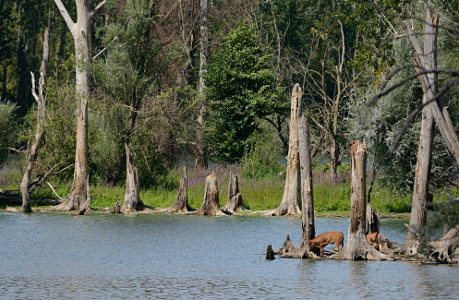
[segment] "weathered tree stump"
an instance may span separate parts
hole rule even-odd
[[[380,232],[380,217],[378,212],[372,207],[371,203],[368,203],[366,207],[366,214],[365,233],[367,234],[369,233]]]
[[[274,260],[275,258],[274,253],[272,247],[272,245],[268,245],[267,247],[266,254],[266,259],[269,260]]]
[[[177,199],[171,207],[166,210],[168,212],[189,212],[194,210],[189,206],[188,202],[187,191],[187,171],[185,166],[183,169],[183,174],[180,180],[179,189],[179,191]]]
[[[281,248],[276,253],[282,257],[293,257],[298,258],[299,256],[299,248],[293,244],[293,243],[291,240],[289,235],[287,235],[286,239],[283,244]]]
[[[459,263],[459,224],[449,230],[440,240],[433,241],[428,244],[432,249],[430,255],[430,257],[434,258],[437,263]]]
[[[332,258],[340,259],[361,260],[390,260],[391,258],[375,249],[367,240],[365,235],[366,213],[366,146],[358,141],[354,141],[351,150],[351,212],[347,243],[341,252],[332,256]]]
[[[111,213],[116,214],[121,213],[121,206],[120,199],[118,198],[114,206],[111,210]]]
[[[129,147],[126,142],[125,146],[126,156],[126,181],[125,194],[122,209],[121,207],[121,212],[126,213],[144,210],[146,207],[140,199],[139,190],[138,169],[134,165],[134,159]]]
[[[217,216],[228,215],[220,209],[219,204],[219,194],[217,186],[216,176],[214,172],[208,176],[207,175],[205,186],[205,191],[203,203],[200,209],[195,212],[196,214],[207,215],[212,215]]]
[[[269,213],[271,216],[292,215],[296,215],[300,213],[300,190],[301,185],[299,155],[298,126],[298,121],[301,104],[302,91],[298,84],[295,84],[292,92],[291,105],[291,117],[289,131],[289,147],[287,161],[287,168],[285,185],[282,202],[277,208]]]
[[[242,196],[240,192],[239,191],[238,182],[238,178],[237,174],[233,174],[231,170],[230,172],[229,179],[228,196],[228,200],[226,204],[223,208],[222,210],[226,212],[231,213],[243,211],[246,211],[242,201]]]

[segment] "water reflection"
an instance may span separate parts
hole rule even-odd
[[[275,250],[281,247],[287,233],[297,245],[301,236],[299,218],[228,217],[210,218],[195,216],[155,216],[147,215],[131,216],[93,215],[74,217],[64,214],[39,214],[25,215],[0,212],[0,298],[35,299],[102,299],[106,298],[127,299],[137,298],[184,299],[294,299],[303,298],[326,299],[336,297],[340,299],[371,298],[377,297],[386,299],[405,298],[427,299],[435,295],[443,299],[458,297],[457,289],[458,267],[424,265],[401,262],[360,262],[315,260],[278,259],[266,262],[263,253],[270,242]],[[319,233],[331,230],[347,232],[348,220],[318,218],[316,224]],[[388,238],[402,242],[407,231],[400,221],[391,221],[386,224],[383,219],[383,232]]]

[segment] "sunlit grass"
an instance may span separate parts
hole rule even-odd
[[[320,216],[321,212],[326,215],[335,212],[348,212],[350,208],[350,190],[349,175],[342,173],[337,181],[330,182],[326,173],[322,169],[318,169],[313,172],[314,180],[314,209]],[[279,176],[274,178],[262,179],[254,179],[239,177],[239,187],[245,207],[253,211],[275,209],[281,202],[284,190],[285,178]],[[194,208],[200,208],[203,201],[205,180],[208,174],[215,171],[219,192],[219,201],[222,208],[227,202],[229,171],[238,172],[238,165],[218,165],[208,170],[193,168],[188,170],[188,197],[189,205]],[[145,205],[156,208],[165,208],[171,206],[177,198],[178,192],[178,184],[182,171],[177,169],[169,171],[164,185],[140,190],[140,196]],[[377,183],[374,187],[371,197],[371,203],[376,210],[382,213],[401,213],[410,211],[411,196],[402,196],[395,193]],[[91,186],[91,208],[100,209],[106,207],[112,207],[119,198],[122,203],[124,197],[124,186],[117,186],[113,187],[101,185]],[[21,176],[18,171],[10,169],[0,170],[0,188],[7,190],[14,190],[18,193]],[[58,199],[48,186],[37,190],[31,195],[32,199]],[[459,195],[459,189],[438,190],[434,199],[439,202],[449,194]],[[61,196],[68,195],[70,188],[70,184],[56,185],[56,192]]]

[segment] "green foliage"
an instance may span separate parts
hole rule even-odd
[[[0,102],[0,166],[4,163],[8,156],[8,152],[7,148],[10,147],[14,139],[16,129],[14,117],[14,113],[16,109],[16,105],[9,102]]]
[[[241,175],[247,178],[255,179],[276,178],[285,170],[285,166],[280,161],[278,154],[280,151],[280,145],[277,143],[273,143],[273,137],[266,134],[260,134],[262,133],[254,135],[253,139],[255,140],[253,148],[247,151],[241,161]]]
[[[210,102],[211,111],[206,125],[210,147],[215,158],[220,161],[234,162],[241,158],[246,150],[250,147],[251,140],[250,138],[258,127],[259,119],[273,112],[281,106],[281,89],[276,88],[273,71],[270,65],[270,54],[262,49],[257,42],[254,28],[243,24],[228,34],[223,40],[208,69],[206,80],[208,87],[206,95]]]
[[[421,114],[418,114],[406,133],[403,137],[392,156],[389,157],[386,153],[389,147],[404,125],[407,117],[422,101],[422,91],[419,81],[415,79],[403,85],[388,95],[378,100],[377,106],[368,107],[367,102],[375,93],[371,90],[367,91],[365,97],[350,106],[351,139],[366,140],[368,150],[371,161],[375,156],[376,164],[380,170],[379,176],[383,183],[392,189],[402,194],[410,194],[413,187],[419,139]],[[451,156],[445,148],[440,135],[436,134],[434,140],[432,157],[431,182],[435,188],[449,184],[453,178],[454,163]],[[396,63],[391,70],[410,64],[409,58],[405,54],[412,50],[408,40],[400,40],[394,43],[394,56]],[[449,95],[450,105],[449,109],[454,125],[459,116],[457,112],[458,103],[453,89]],[[391,80],[387,86],[395,84],[409,76],[415,71],[411,68],[403,68]]]

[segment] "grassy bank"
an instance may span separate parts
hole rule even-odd
[[[350,187],[348,175],[342,173],[336,182],[329,182],[327,174],[320,170],[314,170],[314,206],[318,215],[332,215],[336,214],[343,215],[350,210]],[[285,179],[280,176],[276,178],[262,180],[247,178],[240,176],[240,188],[245,206],[253,211],[275,209],[282,200]],[[227,200],[228,181],[229,171],[237,171],[237,166],[217,166],[209,171],[194,169],[188,170],[188,196],[190,207],[199,208],[203,202],[205,178],[209,172],[214,171],[217,176],[220,205],[224,206]],[[156,208],[165,208],[170,206],[176,199],[178,192],[178,185],[180,174],[180,170],[171,170],[161,186],[141,190],[140,197],[145,204]],[[371,202],[378,212],[385,214],[410,212],[411,197],[399,195],[376,183],[371,196]],[[124,186],[109,187],[101,185],[91,186],[91,207],[98,209],[105,207],[112,207],[118,199],[123,200],[124,196]],[[17,190],[19,186],[20,173],[9,170],[0,174],[1,189]],[[31,198],[57,198],[49,188],[42,188],[33,193]],[[56,190],[59,195],[65,195],[69,192],[70,184],[56,186]],[[438,191],[433,200],[439,201],[447,196],[445,191]],[[459,196],[459,188],[448,192]]]

